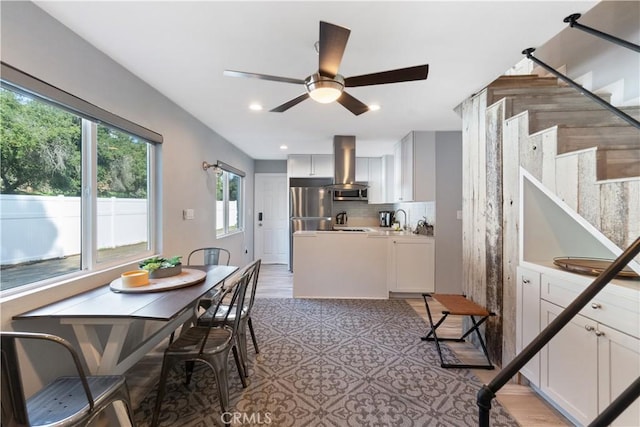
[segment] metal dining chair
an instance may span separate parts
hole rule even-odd
[[[196,249],[190,252],[187,258],[187,265],[229,265],[231,255],[229,250],[219,247],[205,247]],[[212,302],[213,294],[210,292],[201,297],[196,309],[196,313],[199,308],[206,309],[210,307]],[[175,331],[170,334],[169,343],[171,343],[175,340]],[[224,282],[220,285],[224,288]],[[192,264],[192,257],[194,257],[193,262],[195,264]],[[199,258],[201,254],[203,256]]]
[[[211,368],[216,380],[222,413],[229,411],[228,355],[232,350],[243,387],[247,387],[243,365],[242,357],[238,349],[237,332],[240,322],[240,317],[230,323],[216,324],[212,321],[205,325],[201,324],[191,327],[185,331],[172,343],[165,349],[155,407],[151,424],[152,427],[157,426],[165,391],[167,378],[172,367],[179,362],[185,362],[186,384],[190,383],[195,362],[202,362]],[[218,308],[228,294],[232,295],[230,304],[231,308],[243,307],[248,283],[251,277],[246,272],[231,285],[221,290],[213,307]]]
[[[124,375],[114,375],[86,376],[77,353],[71,344],[63,338],[46,333],[14,332],[0,332],[1,358],[1,378],[2,426],[84,426],[89,424],[108,407],[118,401],[125,405],[129,423],[134,427],[133,414],[129,394]],[[71,356],[77,372],[77,376],[61,376],[38,391],[29,398],[25,398],[20,363],[17,351],[18,340],[36,340],[54,343],[65,348]]]
[[[229,265],[231,253],[226,249],[218,247],[207,247],[193,250],[188,256],[187,261],[187,265],[191,265],[191,259],[193,255],[197,257],[202,253],[202,263],[198,265]]]
[[[248,364],[247,337],[246,332],[248,327],[256,354],[260,352],[259,351],[257,340],[253,326],[251,317],[251,313],[255,298],[259,273],[261,265],[261,258],[246,266],[244,271],[250,275],[247,292],[248,294],[250,289],[249,297],[241,310],[240,323],[238,330],[238,342],[243,362],[244,372],[248,377]],[[198,318],[198,324],[206,325],[213,321],[215,325],[234,322],[236,317],[236,311],[228,305],[222,304],[215,307],[211,307]]]
[[[194,256],[194,263],[200,265],[229,265],[231,255],[229,250],[219,247],[207,247],[196,249],[190,252],[187,259],[187,265],[192,265],[192,256]],[[206,309],[210,307],[212,295],[209,294],[202,297],[198,306]],[[202,264],[198,264],[197,259],[202,259]],[[221,286],[224,287],[224,281]],[[203,258],[199,258],[201,254]]]

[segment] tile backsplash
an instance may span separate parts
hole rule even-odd
[[[407,221],[414,230],[418,221],[425,218],[429,224],[435,224],[435,202],[420,202],[406,203],[384,204],[368,204],[364,202],[352,201],[333,202],[332,215],[335,222],[335,217],[338,213],[343,211],[347,212],[348,219],[347,226],[379,226],[379,211],[395,211],[398,209],[402,209],[407,212]],[[402,214],[399,214],[400,221],[403,222]]]

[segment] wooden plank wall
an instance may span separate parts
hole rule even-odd
[[[463,291],[471,299],[498,314],[487,325],[485,333],[488,349],[493,362],[503,366],[515,357],[516,271],[519,259],[520,219],[520,190],[519,185],[520,167],[524,168],[623,250],[640,234],[640,180],[633,179],[622,182],[596,182],[596,151],[588,149],[558,156],[558,126],[553,126],[530,135],[531,117],[527,110],[511,117],[511,99],[505,98],[490,106],[485,104],[492,95],[490,87],[462,102],[463,134]],[[564,115],[559,114],[559,123]]]
[[[487,114],[487,91],[485,90],[462,103],[463,125],[463,290],[467,297],[497,314],[486,325],[486,345],[492,360],[500,366],[502,358],[503,337],[502,326],[502,218],[502,125],[504,118],[504,104],[500,103]]]

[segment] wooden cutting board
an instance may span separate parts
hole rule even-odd
[[[182,268],[182,272],[177,275],[164,278],[153,279],[149,279],[149,284],[135,287],[123,286],[121,278],[114,279],[110,285],[111,290],[115,292],[130,293],[160,292],[189,286],[201,282],[206,276],[206,272],[199,270],[190,269],[186,268]]]

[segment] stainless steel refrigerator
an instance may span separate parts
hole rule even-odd
[[[332,178],[290,178],[290,198],[289,202],[290,212],[290,252],[289,269],[293,272],[293,232],[304,230],[332,230],[332,212],[333,194],[331,189],[324,187],[333,184]]]

